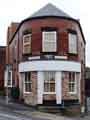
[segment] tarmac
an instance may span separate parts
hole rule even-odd
[[[30,106],[28,106],[22,103],[18,102],[11,101],[7,102],[5,97],[1,97],[0,95],[0,107],[4,107],[6,110],[10,110],[15,113],[20,114],[20,115],[29,117],[29,116],[33,118],[37,118],[41,120],[43,119],[50,120],[77,120],[77,119],[65,116],[62,116],[58,114],[53,114],[41,112]]]

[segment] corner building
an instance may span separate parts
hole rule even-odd
[[[19,86],[20,92],[20,99],[23,99],[25,103],[36,106],[37,105],[47,105],[53,104],[51,105],[70,106],[75,106],[75,105],[79,107],[84,104],[84,81],[85,59],[85,40],[80,23],[79,22],[79,21],[71,17],[67,14],[62,11],[51,4],[48,4],[35,13],[30,17],[22,21],[18,26],[15,32],[11,38],[12,39],[8,39],[8,43],[7,47],[8,51],[7,54],[8,58],[7,62],[11,67],[10,66],[11,78],[11,86]]]

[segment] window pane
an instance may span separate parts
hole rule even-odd
[[[44,92],[49,92],[49,83],[45,83],[44,86]]]
[[[25,83],[25,92],[31,92],[31,83]]]
[[[9,71],[8,74],[8,84],[7,82],[8,86],[12,86],[11,85],[12,80],[11,82],[12,78],[11,71]]]
[[[43,51],[48,52],[52,52],[56,51],[56,43],[54,42],[44,42],[43,49]]]
[[[75,85],[76,87],[75,77],[75,73],[71,72],[70,74],[69,72],[69,92],[75,92],[76,90]]]
[[[50,92],[55,92],[55,83],[51,83],[50,86]]]
[[[25,92],[31,92],[32,87],[31,76],[30,72],[26,72],[25,75],[25,82],[24,80],[25,84],[24,82],[25,86]]]
[[[23,53],[26,54],[30,53],[31,51],[31,34],[27,34],[29,35],[24,35],[23,38]]]
[[[55,72],[44,72],[44,92],[55,92]]]
[[[32,89],[31,84],[32,83],[28,83],[28,89],[30,93],[31,91],[31,87]]]
[[[42,36],[43,34],[43,46],[42,44],[43,48],[43,51],[48,52],[55,52],[56,50],[56,31],[51,31],[53,32],[43,32]]]
[[[69,33],[69,53],[77,53],[77,35],[75,34]]]
[[[8,80],[8,86],[12,85],[11,84],[11,80]]]

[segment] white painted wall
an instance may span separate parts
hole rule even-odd
[[[55,56],[55,59],[60,59],[58,60],[63,59],[67,59],[67,56]]]
[[[37,87],[37,103],[39,104],[43,104],[43,99],[44,87],[44,83],[43,72],[38,72]]]
[[[35,60],[40,59],[40,56],[35,56],[31,57],[28,57],[28,60]]]
[[[7,82],[8,74],[7,70],[5,70],[4,75],[4,87],[7,87]]]
[[[62,90],[61,92],[62,88],[61,84],[62,80],[62,78],[61,74],[62,76],[61,72],[56,72],[55,77],[56,87],[55,85],[56,93],[56,102],[57,104],[61,104],[61,99],[62,101],[61,95],[62,97]]]
[[[23,62],[19,64],[19,72],[34,71],[68,71],[81,72],[81,63],[72,61],[62,60],[57,61],[59,60],[54,60],[48,61],[50,60],[46,61],[29,61]]]

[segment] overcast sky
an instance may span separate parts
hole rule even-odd
[[[51,3],[55,5],[59,8],[73,17],[77,19],[80,19],[80,23],[81,23],[84,34],[86,41],[87,45],[86,43],[86,62],[87,66],[90,66],[90,51],[89,47],[90,43],[89,37],[90,39],[90,28],[89,30],[90,24],[90,4],[89,0],[0,0],[0,45],[6,45],[6,34],[7,28],[10,24],[12,21],[17,22],[19,22],[24,19],[28,17],[33,13],[42,7],[46,5],[44,4]]]

